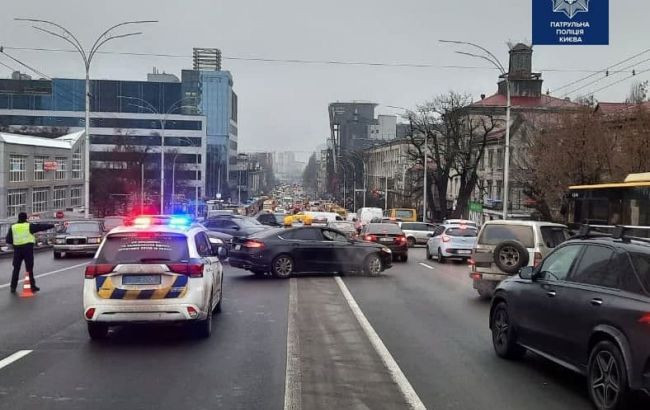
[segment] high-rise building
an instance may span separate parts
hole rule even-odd
[[[331,134],[330,139],[335,147],[337,156],[346,151],[357,151],[373,144],[368,132],[371,126],[377,124],[375,117],[374,111],[377,104],[369,102],[337,102],[329,104],[329,110],[330,128]]]

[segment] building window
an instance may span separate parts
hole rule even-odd
[[[22,182],[26,180],[26,157],[18,155],[10,155],[10,161],[9,182]]]
[[[504,156],[503,151],[504,150],[498,149],[496,152],[496,157],[497,169],[499,170],[503,169]]]
[[[47,211],[48,207],[48,198],[49,188],[44,189],[34,189],[32,192],[32,212],[37,213]]]
[[[81,148],[79,147],[75,149],[75,150],[72,157],[72,178],[75,179],[81,179],[82,174],[81,165]]]
[[[494,167],[493,163],[494,151],[492,150],[488,150],[488,162],[487,164],[489,169],[493,169]]]
[[[57,157],[56,160],[57,165],[57,169],[55,173],[55,179],[58,180],[65,180],[67,177],[67,158],[65,157]]]
[[[17,216],[19,212],[23,212],[26,211],[26,190],[9,190],[7,197],[7,217]]]
[[[70,188],[70,205],[74,207],[75,206],[80,206],[81,204],[81,194],[82,188],[78,186],[77,186]]]
[[[44,168],[44,164],[47,159],[47,157],[39,156],[35,156],[34,159],[34,180],[37,181],[44,181],[46,178],[45,170]]]
[[[496,198],[494,199],[501,200],[502,198],[502,188],[503,182],[501,181],[496,181]]]
[[[55,210],[61,210],[65,208],[67,192],[67,188],[63,187],[64,188],[55,188],[53,194],[53,206]]]

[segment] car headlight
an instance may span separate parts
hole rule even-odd
[[[65,244],[66,241],[65,238],[56,238],[55,240],[55,244]]]
[[[90,244],[99,244],[101,242],[101,238],[88,238],[87,243]]]
[[[380,250],[386,253],[391,254],[392,252],[389,248],[385,247],[384,247]]]

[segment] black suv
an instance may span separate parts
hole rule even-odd
[[[650,242],[626,237],[620,232],[607,237],[597,237],[587,234],[560,245],[536,267],[523,267],[518,275],[505,280],[497,287],[492,303],[489,322],[495,353],[504,358],[520,358],[529,350],[588,377],[589,395],[598,409],[624,409],[631,392],[640,390],[650,393]]]

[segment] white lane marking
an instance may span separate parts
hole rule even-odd
[[[298,313],[297,292],[297,282],[295,278],[291,278],[289,285],[289,297],[287,338],[286,364],[284,409],[289,410],[299,410],[302,408],[301,399],[301,375],[300,364],[299,335],[297,329],[296,318]]]
[[[1,369],[24,357],[32,352],[32,350],[20,350],[9,356],[1,360],[0,361],[0,369]]]
[[[68,270],[77,268],[86,265],[91,262],[86,262],[84,263],[78,264],[52,271],[37,275],[35,275],[35,279],[41,278]],[[0,289],[5,288],[10,286],[10,283],[6,283],[8,284],[4,284],[0,285]],[[19,282],[22,281],[23,277],[22,275],[19,279]]]
[[[367,319],[341,278],[336,275],[335,279],[342,293],[356,318],[389,372],[393,380],[397,385],[410,408],[419,410],[426,408],[406,377],[370,323]]]
[[[435,268],[427,264],[420,262],[419,264],[422,266],[431,270],[435,270]]]

